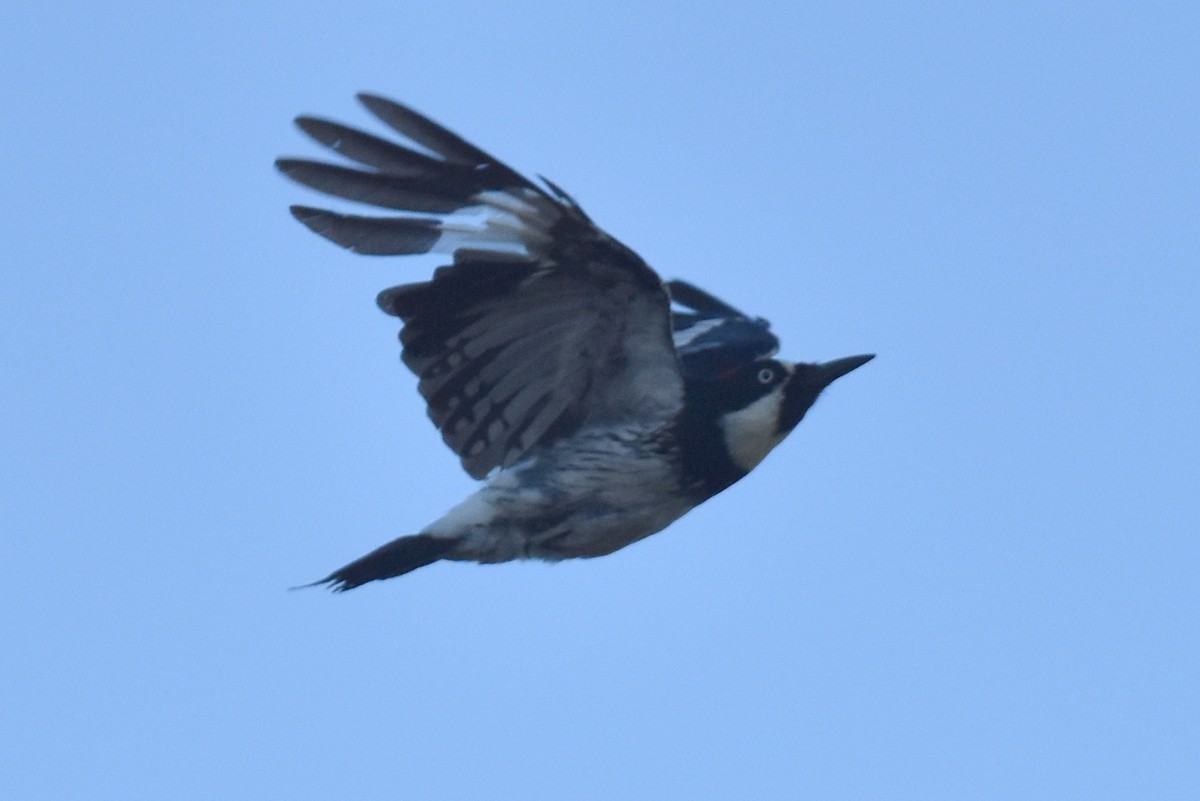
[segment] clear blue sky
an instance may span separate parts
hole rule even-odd
[[[1200,145],[1200,14],[1195,3],[1005,3],[610,3],[14,4],[0,29],[0,263],[0,527],[0,795],[13,799],[687,799],[1200,799],[1200,425]],[[756,474],[655,537],[602,560],[561,564],[441,565],[345,595],[286,591],[436,517],[472,487],[425,418],[412,377],[399,366],[395,323],[373,307],[376,290],[423,276],[438,262],[355,258],[303,230],[285,208],[317,197],[274,174],[275,156],[318,154],[289,123],[303,111],[371,125],[351,96],[360,89],[389,94],[427,112],[524,171],[546,173],[665,275],[685,277],[774,322],[790,358],[817,360],[874,350],[880,358],[836,385]]]

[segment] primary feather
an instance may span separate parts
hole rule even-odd
[[[359,98],[380,119],[434,156],[325,120],[300,116],[298,126],[317,141],[370,169],[355,169],[298,158],[279,159],[276,166],[289,177],[316,190],[401,213],[384,216],[349,215],[303,206],[293,207],[293,214],[311,230],[352,251],[370,255],[406,255],[433,251],[453,254],[453,264],[438,270],[432,280],[390,288],[378,296],[381,309],[402,319],[403,360],[418,376],[430,416],[469,474],[477,478],[518,461],[533,447],[571,434],[585,421],[663,416],[679,403],[683,389],[670,332],[668,295],[659,278],[636,254],[596,227],[566,194],[552,184],[543,189],[438,124],[397,103],[371,94]]]

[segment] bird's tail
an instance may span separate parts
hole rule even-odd
[[[343,592],[372,581],[386,579],[402,575],[437,561],[451,551],[459,543],[457,538],[440,537],[428,534],[417,534],[396,539],[382,546],[335,571],[328,576],[304,587],[325,585],[335,592]]]

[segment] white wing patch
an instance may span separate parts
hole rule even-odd
[[[713,318],[706,320],[701,320],[683,330],[674,333],[673,338],[676,349],[684,348],[691,344],[697,338],[726,322],[724,318]]]
[[[505,190],[487,190],[475,196],[479,203],[465,206],[456,211],[453,218],[441,221],[437,228],[441,234],[428,251],[452,254],[458,249],[464,247],[528,257],[545,249],[553,243],[548,231],[549,227],[562,216],[561,208],[549,200],[526,188],[514,188]]]

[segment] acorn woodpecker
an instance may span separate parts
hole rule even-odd
[[[551,560],[605,555],[655,533],[746,475],[797,425],[827,385],[873,358],[865,354],[821,363],[795,363],[774,358],[779,344],[768,324],[683,281],[663,281],[637,254],[599,228],[567,193],[544,177],[535,183],[426,117],[383,97],[363,93],[358,98],[372,114],[406,140],[402,145],[317,116],[296,118],[299,129],[357,166],[342,166],[298,158],[280,158],[275,165],[288,177],[317,191],[396,212],[366,217],[295,205],[290,210],[309,229],[343,247],[367,255],[450,254],[452,263],[435,270],[431,280],[385,289],[376,299],[382,311],[401,319],[402,360],[416,375],[432,421],[471,477],[484,481],[481,488],[420,532],[394,540],[317,581],[339,591],[400,575],[442,559],[489,563],[528,558]]]

